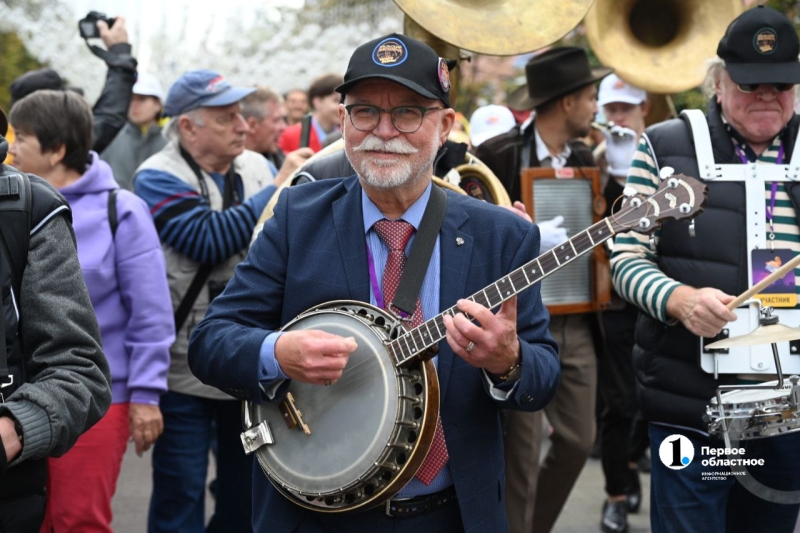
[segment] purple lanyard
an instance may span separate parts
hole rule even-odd
[[[368,242],[367,245],[367,250],[369,265],[369,270],[370,282],[376,302],[377,307],[385,310],[382,293],[377,280],[377,276],[373,256]]]
[[[777,181],[773,181],[771,187],[770,205],[766,209],[767,218],[770,228],[770,232],[769,236],[771,243],[771,245],[775,238],[773,219],[773,213],[775,205],[778,183]],[[736,152],[743,164],[748,164],[749,162],[746,156],[736,142],[732,140]],[[776,161],[777,166],[778,165],[782,164],[784,157],[784,145],[781,143]]]
[[[397,308],[389,309],[385,307],[382,292],[378,282],[373,256],[368,241],[367,244],[367,250],[369,265],[370,282],[376,302],[376,306],[380,308],[394,313],[400,316],[400,318],[407,318],[409,315]]]

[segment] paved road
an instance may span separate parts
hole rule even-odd
[[[113,502],[114,519],[113,528],[116,533],[142,533],[146,531],[146,524],[151,482],[150,453],[139,459],[132,450],[130,445],[128,452],[125,456],[116,495]],[[604,481],[599,460],[590,459],[587,463],[554,529],[554,533],[594,533],[599,531],[599,521],[603,497],[603,489]],[[630,533],[649,533],[649,475],[643,474],[642,481],[644,495],[640,513],[630,517]],[[212,502],[207,497],[207,508]]]

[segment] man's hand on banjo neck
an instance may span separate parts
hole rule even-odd
[[[313,384],[328,385],[334,383],[340,378],[349,358],[349,354],[357,350],[357,343],[353,337],[346,338],[319,330],[285,331],[278,339],[275,345],[275,357],[279,364],[282,371],[291,379]]]
[[[484,369],[491,374],[500,375],[506,374],[519,361],[520,347],[516,329],[517,317],[517,298],[513,297],[502,304],[497,314],[477,303],[464,299],[457,301],[458,309],[474,318],[477,325],[461,313],[453,317],[444,315],[444,323],[447,330],[446,339],[452,350],[472,366]]]

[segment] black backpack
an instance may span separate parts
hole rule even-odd
[[[0,173],[0,248],[10,268],[12,279],[12,285],[15,295],[19,297],[24,269],[26,264],[30,241],[31,223],[31,185],[27,175],[3,164]]]
[[[10,273],[12,292],[18,300],[21,290],[22,278],[26,264],[30,242],[31,222],[31,185],[27,175],[3,164],[0,171],[0,253]],[[0,315],[0,399],[4,396],[3,389],[10,387],[6,392],[11,392],[21,384],[14,383],[8,367],[5,315]],[[24,367],[22,376],[24,381]]]

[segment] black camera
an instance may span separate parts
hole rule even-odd
[[[94,11],[90,11],[85,18],[78,21],[78,24],[81,37],[85,39],[96,38],[101,37],[96,23],[101,20],[105,21],[109,27],[112,27],[116,19],[107,17],[104,13]]]

